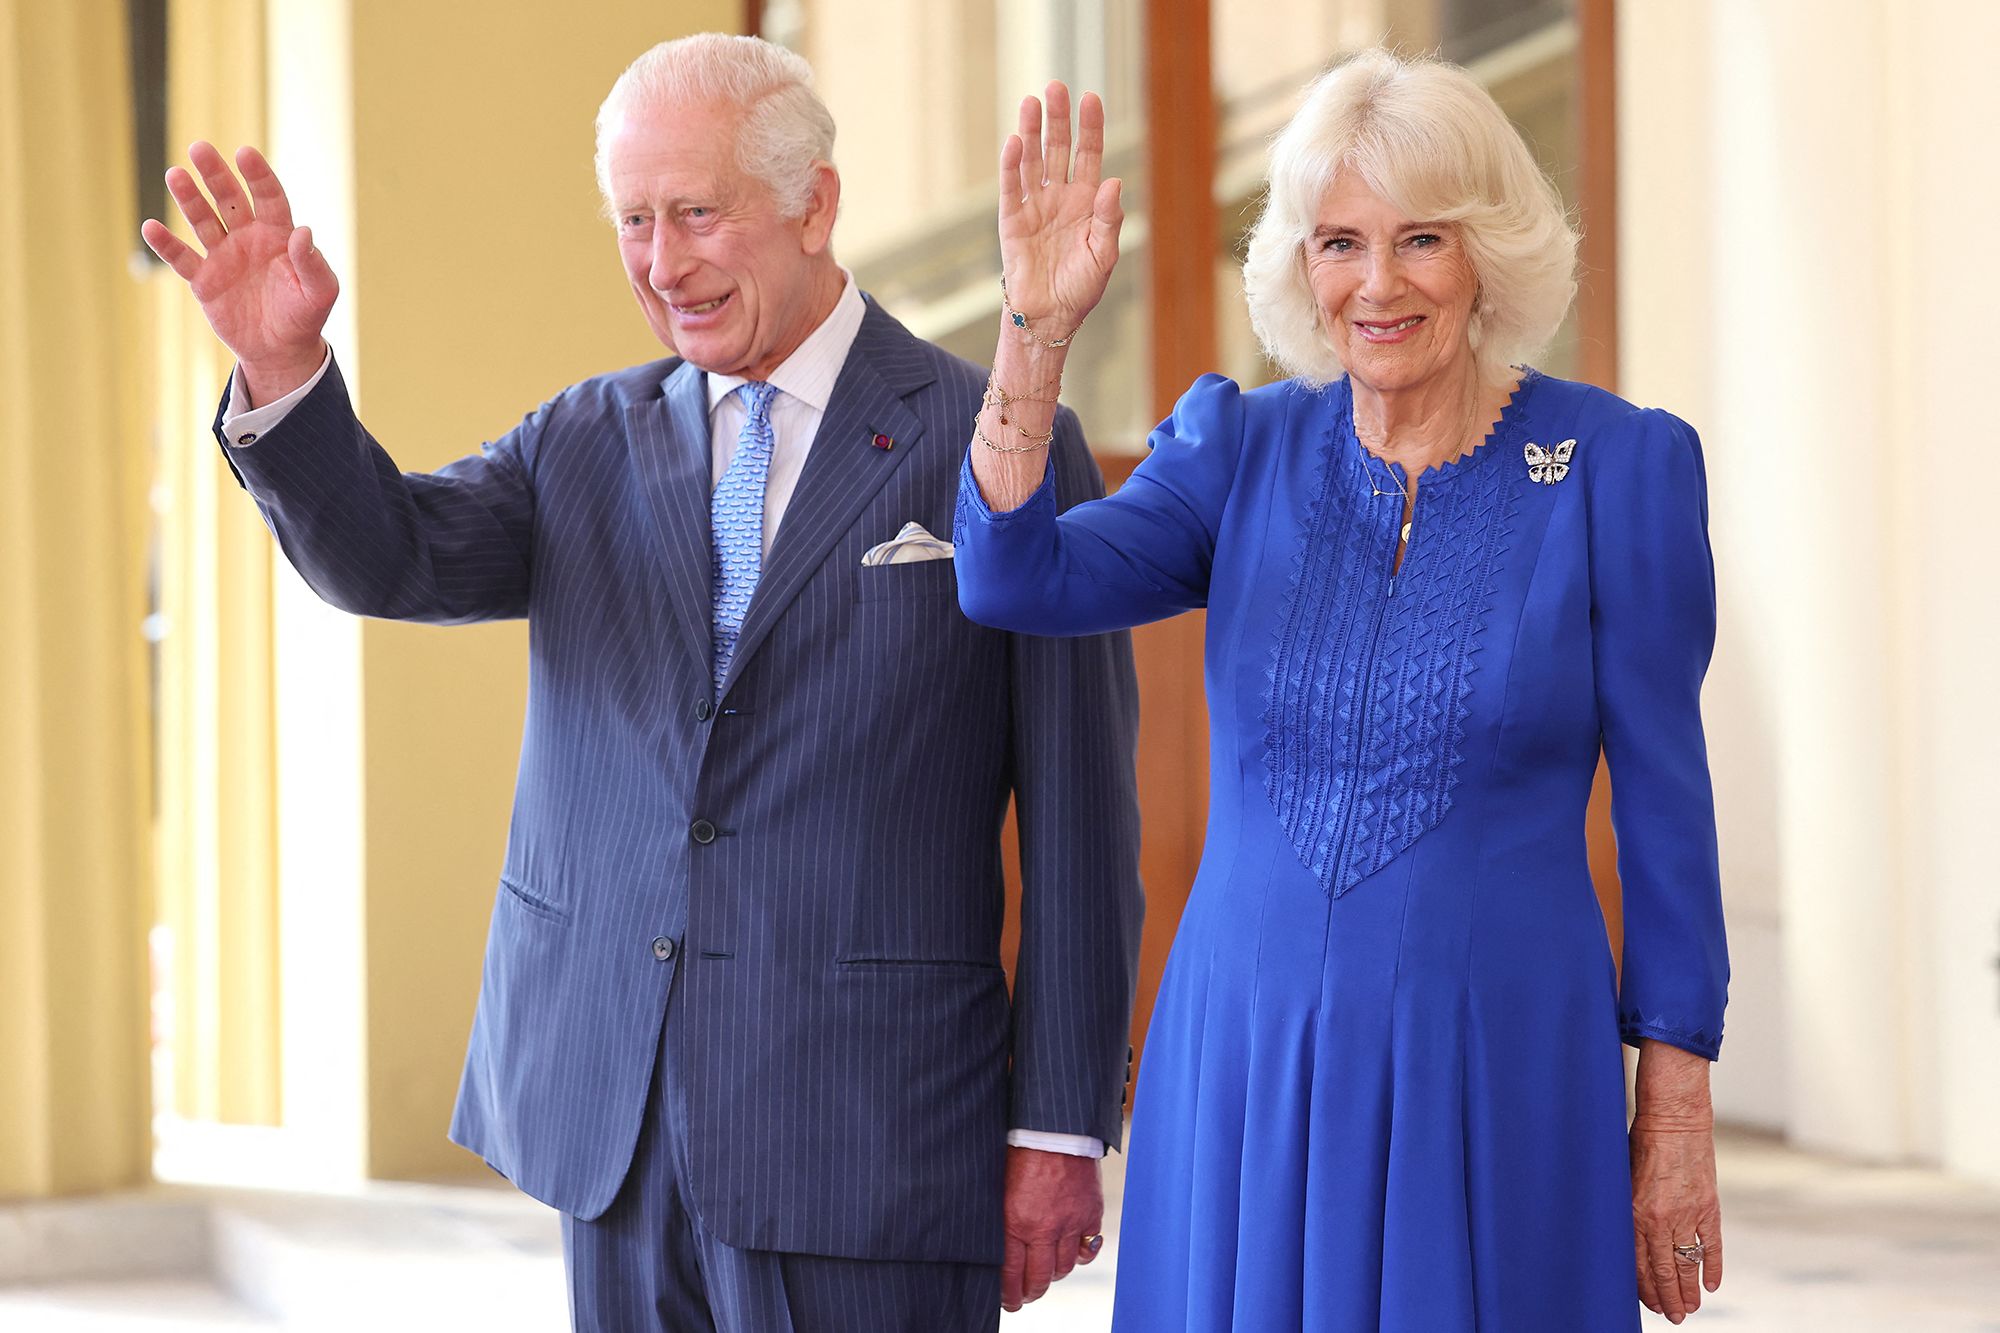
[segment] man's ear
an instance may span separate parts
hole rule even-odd
[[[812,190],[807,210],[802,220],[802,247],[807,254],[817,255],[827,250],[838,211],[841,184],[838,172],[831,163],[821,161],[814,164]]]

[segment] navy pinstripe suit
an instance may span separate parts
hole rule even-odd
[[[1004,1134],[1011,1125],[1118,1141],[1141,901],[1133,772],[1136,699],[1127,637],[1037,638],[979,628],[960,615],[950,560],[862,568],[861,555],[912,519],[949,534],[961,455],[985,373],[916,338],[871,302],[775,539],[719,699],[710,682],[710,441],[702,374],[671,359],[569,387],[479,454],[427,475],[401,473],[355,418],[336,372],[253,447],[224,450],[289,558],[322,598],[353,613],[439,623],[529,617],[531,681],[517,795],[453,1135],[536,1198],[586,1220],[611,1204],[635,1151],[671,991],[678,1076],[688,1090],[689,1195],[703,1223],[728,1246],[871,1259],[1000,1262]],[[1011,1004],[998,956],[1003,906],[999,834],[1010,790],[1018,799],[1025,885],[1021,952]],[[1102,493],[1073,416],[1062,416],[1055,459],[1065,503]]]

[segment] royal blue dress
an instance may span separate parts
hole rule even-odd
[[[1116,495],[1057,514],[1049,484],[1016,511],[993,513],[965,468],[955,532],[961,605],[973,620],[1028,633],[1089,634],[1206,606],[1206,696],[1212,725],[1208,840],[1151,1019],[1128,1148],[1115,1319],[1119,1331],[1607,1333],[1639,1327],[1620,1039],[1655,1038],[1715,1058],[1728,978],[1711,795],[1698,702],[1716,617],[1702,458],[1694,431],[1673,416],[1529,371],[1493,434],[1473,454],[1422,476],[1405,562],[1392,574],[1403,503],[1388,467],[1359,449],[1344,380],[1316,391],[1289,381],[1246,392],[1218,375],[1199,379],[1151,439],[1151,453]],[[1584,816],[1601,745],[1610,765],[1625,925],[1622,991],[1588,870]]]

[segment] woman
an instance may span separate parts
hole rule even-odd
[[[1003,322],[991,385],[962,480],[956,539],[961,602],[975,621],[1039,633],[1094,633],[1205,606],[1212,787],[1207,845],[1154,1011],[1130,1142],[1115,1324],[1120,1330],[1365,1330],[1600,1333],[1639,1325],[1633,1297],[1679,1323],[1722,1276],[1706,1069],[1718,1049],[1727,975],[1710,793],[1697,700],[1715,626],[1701,451],[1684,422],[1515,365],[1552,335],[1572,297],[1575,242],[1556,195],[1493,100],[1456,67],[1372,51],[1322,76],[1273,148],[1267,201],[1245,264],[1246,297],[1265,351],[1294,378],[1253,391],[1204,375],[1151,438],[1151,454],[1115,496],[1056,515],[1046,457],[1067,346],[1102,293],[1117,254],[1118,181],[1100,181],[1103,109],[1086,94],[1072,164],[1067,90],[1051,84],[1047,130],[1033,98],[1001,156]],[[1621,989],[1586,865],[1585,809],[1601,744],[1612,772],[1626,931]],[[1636,1118],[1627,1134],[1620,1038],[1640,1048]]]

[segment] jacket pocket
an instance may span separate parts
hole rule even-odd
[[[858,601],[904,598],[957,597],[955,560],[947,557],[922,560],[905,563],[863,567],[858,570],[856,596]]]
[[[894,973],[898,971],[913,972],[942,972],[980,974],[984,973],[1005,974],[1002,966],[997,961],[942,958],[898,958],[867,956],[844,956],[836,959],[836,968],[852,972]]]
[[[503,874],[499,880],[502,889],[520,906],[529,913],[555,923],[567,924],[569,917],[568,910],[535,893],[520,882]]]

